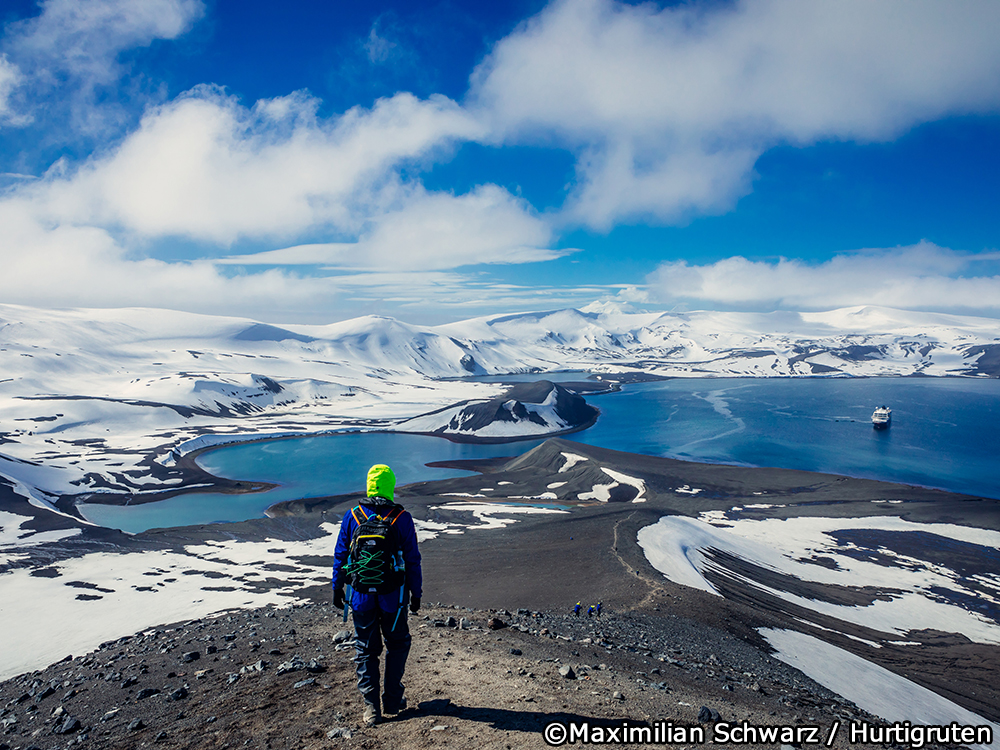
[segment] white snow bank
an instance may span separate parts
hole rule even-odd
[[[578,494],[578,499],[583,500],[592,499],[607,503],[610,499],[612,490],[622,485],[627,485],[635,487],[638,493],[632,502],[640,502],[644,500],[645,486],[644,480],[632,477],[601,466],[603,472],[614,480],[608,484],[595,484],[590,491]]]
[[[557,472],[562,473],[567,471],[580,462],[588,460],[586,457],[576,454],[566,452],[562,452],[561,455],[566,458],[566,462],[560,468]]]
[[[305,584],[329,582],[330,568],[299,564],[291,558],[307,555],[331,555],[340,524],[323,524],[326,536],[304,541],[214,542],[186,547],[184,552],[95,553],[57,563],[61,576],[50,578],[31,576],[28,569],[17,569],[0,575],[0,619],[4,624],[4,636],[0,641],[0,680],[46,666],[68,655],[86,653],[104,642],[168,622],[197,618],[228,609],[295,603],[302,600],[295,595]],[[285,585],[258,591],[253,581],[283,578]],[[296,570],[266,570],[262,567],[271,563],[292,567]],[[87,586],[68,586],[75,581]]]
[[[60,540],[80,534],[81,530],[77,528],[47,531],[41,532],[23,529],[23,524],[33,519],[23,516],[0,510],[0,550],[13,547],[23,548]],[[0,553],[0,563],[4,558]]]
[[[947,699],[888,670],[851,653],[808,635],[785,629],[759,629],[760,634],[778,651],[773,656],[805,673],[809,677],[872,713],[890,722],[908,722],[924,725],[948,725],[953,721],[961,725],[992,726],[994,739],[992,745],[974,745],[973,747],[1000,748],[1000,725],[995,724]],[[840,732],[845,733],[848,727],[842,726]]]
[[[462,534],[468,530],[498,529],[514,523],[518,519],[497,517],[498,515],[517,514],[539,514],[568,513],[568,511],[552,508],[541,508],[536,506],[492,503],[451,502],[437,506],[430,506],[429,510],[445,510],[455,512],[471,513],[478,523],[436,522],[432,528],[427,522],[415,521],[419,528],[429,535],[437,532],[449,534]]]
[[[911,523],[891,516],[850,519],[807,517],[784,519],[727,519],[722,511],[703,514],[702,519],[726,522],[724,529],[689,517],[668,516],[638,532],[638,541],[650,563],[672,581],[718,595],[704,574],[715,571],[812,611],[902,637],[912,630],[930,628],[963,634],[977,643],[1000,643],[1000,624],[936,594],[935,590],[957,591],[960,596],[973,599],[983,597],[996,601],[989,593],[963,586],[959,574],[940,563],[932,563],[882,549],[882,564],[851,556],[854,545],[841,546],[831,534],[837,530],[868,529],[895,531],[920,531],[1000,550],[1000,532],[946,524]],[[869,586],[887,591],[902,590],[865,606],[846,606],[807,598],[759,583],[725,568],[705,555],[709,548],[729,553],[760,566],[806,581],[850,587]],[[818,556],[831,558],[838,564],[836,569],[807,562]],[[984,576],[995,592],[1000,588],[1000,575]],[[896,565],[885,565],[886,559],[897,561]]]

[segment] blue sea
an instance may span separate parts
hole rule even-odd
[[[595,426],[567,437],[572,440],[618,450],[704,462],[801,469],[920,485],[1000,499],[1000,380],[947,378],[795,379],[681,379],[629,385],[617,393],[587,397],[602,413]],[[223,447],[201,455],[197,462],[215,476],[279,484],[275,490],[252,494],[191,493],[155,503],[129,507],[88,505],[87,516],[96,523],[129,531],[260,517],[269,505],[284,500],[344,493],[361,489],[368,466],[381,462],[392,464],[401,484],[463,475],[461,471],[427,468],[428,461],[518,455],[543,442],[536,440],[490,445],[458,444],[436,437],[383,433],[352,433],[269,441]],[[875,431],[869,419],[874,408],[884,403],[893,409],[891,429]]]

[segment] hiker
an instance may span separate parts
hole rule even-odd
[[[601,614],[602,602],[597,603],[595,612],[596,616],[600,617]]]
[[[593,605],[589,605],[588,608],[587,613],[588,617],[593,617],[595,613],[595,606]]]
[[[573,610],[575,616],[579,616],[580,611],[582,606],[581,602],[578,601],[574,606]]]
[[[411,642],[406,613],[407,600],[411,613],[419,612],[422,592],[421,561],[413,519],[409,513],[393,501],[396,479],[390,467],[379,464],[371,467],[367,476],[367,499],[344,516],[335,549],[332,584],[334,607],[343,608],[345,621],[348,602],[352,611],[356,638],[355,661],[359,687],[364,703],[363,723],[371,727],[380,721],[383,714],[397,714],[407,707],[402,679]],[[384,639],[386,651],[384,687],[380,698],[379,658]],[[345,597],[345,586],[350,588],[349,597]]]

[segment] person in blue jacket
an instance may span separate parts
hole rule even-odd
[[[359,687],[365,706],[362,721],[369,726],[379,723],[383,713],[395,714],[407,707],[402,680],[411,642],[406,613],[407,599],[411,613],[418,613],[422,592],[421,561],[413,519],[404,509],[392,525],[396,529],[405,565],[404,592],[386,594],[364,593],[351,589],[351,605],[356,638],[356,652],[355,661]],[[345,607],[345,584],[350,583],[343,569],[348,560],[355,529],[369,514],[376,513],[385,518],[398,507],[393,501],[396,478],[388,466],[380,464],[370,467],[367,478],[367,500],[344,516],[335,549],[332,584],[334,605],[339,608]],[[384,640],[386,651],[384,685],[380,705],[379,694],[379,660]]]

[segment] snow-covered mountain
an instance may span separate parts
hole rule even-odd
[[[55,495],[90,491],[137,492],[161,490],[184,481],[173,465],[177,452],[218,440],[363,427],[427,430],[415,417],[462,402],[486,402],[503,392],[500,385],[454,380],[467,375],[580,369],[603,373],[608,380],[642,372],[675,377],[744,376],[771,377],[913,375],[996,377],[1000,372],[1000,320],[860,307],[821,313],[626,313],[610,306],[486,317],[435,327],[412,326],[386,317],[369,316],[324,326],[291,325],[282,327],[245,319],[146,309],[54,311],[0,304],[0,473],[37,504],[51,507]],[[534,430],[544,418],[538,408],[514,423]]]

